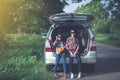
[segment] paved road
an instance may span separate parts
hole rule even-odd
[[[81,80],[120,80],[120,48],[112,46],[102,44],[98,43],[97,44],[97,61],[95,73],[90,74],[86,73],[82,74],[82,78]],[[65,80],[65,79],[63,79],[62,74],[64,73],[60,73],[58,74],[62,76],[58,79],[55,80],[58,80]],[[74,78],[76,79],[72,79],[73,80],[78,80],[80,79]],[[70,79],[69,78],[67,79],[66,80],[72,80]]]

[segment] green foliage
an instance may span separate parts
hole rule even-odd
[[[97,33],[96,31],[96,33],[109,34],[111,33],[110,28],[109,21],[111,20],[108,18],[104,19],[99,19],[97,25],[95,26],[96,28]]]
[[[44,0],[44,2],[47,8],[48,14],[49,12],[48,16],[52,15],[56,13],[62,13],[63,12],[63,8],[64,8],[66,2],[64,0],[63,2],[60,0]]]
[[[24,34],[8,34],[5,36],[9,39],[8,40],[9,47],[4,47],[4,50],[2,51],[0,51],[0,80],[51,80],[51,79],[53,80],[53,74],[49,72],[47,72],[45,71],[45,67],[43,59],[44,54],[43,50],[44,48],[43,44],[44,46],[44,39],[42,39],[40,35],[34,34],[28,34],[22,33]],[[47,74],[47,78],[46,76]]]
[[[87,4],[82,6],[83,7],[78,7],[76,11],[78,13],[85,13],[92,14],[94,17],[94,21],[90,24],[92,25],[92,29],[93,29],[98,32],[104,33],[105,32],[106,33],[110,31],[108,30],[109,31],[105,30],[108,29],[105,27],[108,27],[108,21],[109,21],[108,17],[108,13],[106,9],[104,8],[104,4],[100,2],[102,1],[99,0],[92,0],[91,2]]]
[[[18,32],[18,29],[20,29],[20,32],[35,33],[41,33],[44,29],[49,28],[49,24],[48,19],[49,16],[57,13],[61,13],[63,12],[63,8],[67,5],[68,5],[67,0],[0,0],[0,23],[1,21],[0,26],[0,32],[2,31],[6,33],[11,32],[9,33]],[[82,0],[77,0],[75,1],[79,2]],[[74,0],[70,0],[72,1]]]
[[[16,26],[21,28],[22,30],[23,31],[29,33],[34,33],[32,32],[40,33],[42,29],[42,28],[45,24],[46,23],[45,20],[43,20],[47,13],[46,8],[42,0],[30,0],[28,1],[24,0],[22,1],[18,1],[19,5],[20,5],[18,9],[17,7],[16,14],[15,18]]]
[[[0,36],[0,50],[3,50],[5,48],[3,47],[8,47],[9,45],[7,40],[9,39],[5,36],[6,35],[1,33]]]
[[[110,13],[111,11],[111,21],[109,22],[110,26],[111,36],[110,34],[110,39],[115,40],[120,40],[120,34],[119,36],[120,32],[119,29],[120,31],[120,0],[109,0],[111,1],[107,0],[108,4],[106,7],[106,8]]]
[[[5,47],[4,45],[2,53],[0,54],[3,58],[4,55],[6,59],[7,56],[7,58],[11,58],[12,55],[13,57],[13,55],[17,57],[17,56],[21,55],[26,56],[33,56],[33,55],[37,57],[38,59],[42,56],[44,55],[39,53],[42,52],[43,52],[44,41],[41,37],[40,35],[32,34],[28,34],[22,33],[24,34],[9,34],[5,36],[9,39],[7,39],[7,43],[9,44],[9,47]],[[4,50],[5,49],[7,50]],[[10,53],[12,54],[9,54]]]
[[[111,13],[111,17],[113,17],[117,19],[119,19],[120,15],[119,11],[120,13],[120,8],[119,10],[120,6],[120,0],[105,0],[108,2],[108,6],[107,4],[106,9],[110,11]]]
[[[92,14],[94,17],[94,21],[91,23],[92,27],[92,31],[93,29],[95,33],[98,34],[107,34],[105,35],[109,34],[109,36],[105,38],[105,40],[103,38],[99,37],[102,39],[98,39],[101,41],[99,42],[105,42],[103,41],[107,42],[105,43],[112,42],[114,45],[114,43],[116,44],[115,42],[118,42],[119,44],[120,36],[120,30],[119,32],[120,28],[120,12],[119,14],[120,10],[120,3],[119,5],[120,1],[118,0],[104,0],[107,1],[103,3],[103,2],[100,1],[102,0],[92,0],[91,2],[85,5],[81,5],[83,6],[77,8],[76,12],[79,13],[85,13]],[[108,42],[106,40],[110,40]],[[114,42],[113,42],[114,40],[116,41]],[[110,13],[112,14],[109,14]]]
[[[96,41],[102,43],[110,45],[112,45],[120,47],[120,40],[118,40],[112,37],[112,35],[106,34],[102,34],[98,33],[100,34],[96,34],[95,39],[96,37]]]
[[[46,80],[48,80],[50,79],[48,78],[53,76],[49,73],[45,72],[44,65],[42,61],[40,62],[36,60],[36,57],[32,56],[34,57],[25,57],[22,56],[18,57],[13,57],[6,62],[5,62],[1,64],[0,65],[0,76],[1,74],[0,79],[3,80],[9,80],[7,79],[12,80],[44,80],[42,79]],[[46,75],[49,75],[49,77],[46,77]]]

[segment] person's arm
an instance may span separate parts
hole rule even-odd
[[[76,55],[79,49],[79,45],[78,45],[74,53],[74,55]]]
[[[69,50],[70,55],[73,55],[73,53]]]
[[[77,47],[74,53],[75,56],[78,52],[79,48],[79,42],[77,38]]]
[[[53,41],[53,45],[54,47],[57,43],[57,35],[56,38],[54,42]]]

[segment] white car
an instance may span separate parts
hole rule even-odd
[[[80,44],[80,48],[79,51],[81,55],[81,60],[84,65],[82,65],[82,67],[93,72],[95,70],[96,58],[96,48],[95,39],[93,34],[90,28],[89,23],[90,22],[93,20],[93,16],[92,15],[84,14],[68,13],[59,13],[61,14],[57,14],[50,16],[50,20],[51,26],[47,33],[45,43],[45,48],[44,53],[46,69],[49,70],[50,70],[54,67],[55,59],[55,53],[52,45],[56,35],[58,33],[62,34],[62,39],[66,42],[67,37],[71,36],[70,35],[70,30],[74,30],[75,31],[77,35],[76,35],[79,39]],[[69,64],[69,58],[68,56],[69,54],[66,50],[66,64]],[[76,64],[76,58],[74,61],[74,64]],[[60,63],[61,65],[61,60]]]

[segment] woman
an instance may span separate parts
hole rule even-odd
[[[66,66],[65,53],[63,50],[60,54],[56,54],[56,60],[54,68],[54,76],[57,78],[58,77],[57,72],[57,67],[59,63],[60,59],[62,59],[63,68],[64,72],[64,78],[66,78]],[[60,48],[64,46],[62,39],[62,37],[59,33],[56,37],[55,41],[54,41],[53,45],[55,48],[56,49]]]
[[[76,39],[74,30],[71,30],[71,36],[67,38],[66,44],[70,42],[71,42],[73,43],[69,45],[68,44],[67,49],[70,55],[69,57],[70,67],[70,76],[72,80],[74,78],[73,71],[73,59],[76,58],[78,67],[78,77],[80,80],[81,76],[81,64],[80,53],[78,53],[79,49],[79,42],[77,38]]]

